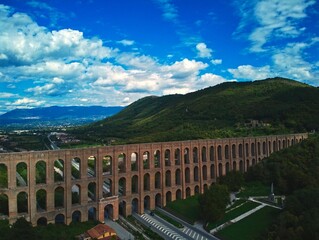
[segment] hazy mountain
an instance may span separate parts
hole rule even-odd
[[[141,99],[133,103],[117,114],[106,119],[76,130],[76,134],[87,141],[102,142],[113,140],[117,143],[142,142],[165,141],[195,139],[252,135],[284,133],[309,131],[313,129],[319,129],[319,89],[303,83],[283,78],[275,78],[251,82],[228,82],[184,95],[171,95],[159,97],[152,96]]]
[[[113,115],[117,113],[123,109],[123,107],[112,107],[90,106],[85,107],[81,106],[71,106],[65,107],[53,106],[49,107],[26,109],[16,109],[6,113],[0,116],[0,127],[24,127],[47,126],[70,125],[79,125],[95,121],[100,120]]]

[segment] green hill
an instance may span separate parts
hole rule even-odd
[[[296,81],[280,78],[275,78],[252,82],[228,82],[184,95],[171,95],[159,97],[152,96],[141,99],[133,103],[117,114],[111,117],[93,124],[74,130],[79,137],[88,141],[105,143],[111,140],[116,143],[130,143],[181,140],[239,136],[299,132],[308,131],[319,128],[319,89]]]

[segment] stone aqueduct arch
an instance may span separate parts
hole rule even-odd
[[[185,198],[194,194],[201,193],[220,176],[231,170],[246,171],[248,167],[256,163],[273,152],[297,143],[308,137],[308,133],[298,134],[255,137],[183,141],[126,145],[66,150],[61,150],[9,153],[0,154],[0,173],[3,178],[0,183],[0,218],[7,218],[12,224],[18,217],[24,217],[34,225],[50,223],[64,223],[69,224],[73,221],[85,221],[89,219],[97,219],[103,223],[106,216],[116,220],[119,214],[129,215],[133,212],[143,213],[145,208],[153,209],[157,206],[165,206],[167,202]]]

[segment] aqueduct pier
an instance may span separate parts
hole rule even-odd
[[[96,219],[104,223],[105,216],[116,220],[120,214],[126,216],[134,212],[143,213],[145,209],[153,209],[157,206],[165,206],[167,202],[185,198],[197,193],[201,193],[220,176],[231,170],[247,171],[248,167],[255,164],[274,152],[298,143],[309,136],[306,132],[301,134],[281,135],[219,139],[196,140],[97,147],[78,149],[41,151],[8,153],[0,154],[0,219],[8,219],[11,223],[20,217],[24,217],[34,225],[53,223],[64,223],[68,224],[74,221],[85,221],[89,219]]]

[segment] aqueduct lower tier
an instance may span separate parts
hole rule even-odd
[[[308,137],[308,133],[298,134],[269,136],[185,141],[138,144],[77,149],[11,153],[0,154],[0,218],[7,218],[11,223],[20,217],[24,217],[34,225],[50,223],[64,223],[68,224],[74,221],[85,221],[89,219],[96,219],[104,222],[105,216],[116,220],[120,214],[126,216],[134,212],[143,213],[145,209],[153,209],[157,206],[165,206],[167,202],[185,198],[197,193],[201,193],[220,176],[231,170],[247,171],[248,167],[255,164],[274,152],[298,143]]]

